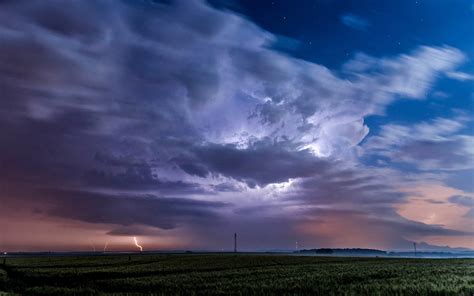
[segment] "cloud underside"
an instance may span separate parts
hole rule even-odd
[[[344,232],[342,224],[352,224],[377,233],[392,229],[386,241],[403,244],[405,235],[466,235],[470,233],[408,221],[393,211],[393,205],[404,202],[408,196],[395,189],[395,184],[380,177],[380,172],[358,162],[360,144],[370,131],[363,121],[366,116],[383,113],[387,105],[398,99],[424,99],[438,76],[453,72],[465,59],[465,55],[455,48],[421,46],[411,52],[391,57],[372,57],[361,53],[345,64],[340,75],[321,65],[293,58],[271,49],[276,37],[239,15],[215,9],[200,1],[177,1],[170,4],[97,1],[74,1],[65,6],[58,1],[41,1],[41,3],[8,1],[0,3],[0,87],[2,107],[0,111],[0,185],[9,187],[5,202],[46,216],[103,225],[110,235],[124,235],[150,228],[169,230],[187,228],[212,240],[214,233],[222,233],[231,228],[251,228],[249,237],[257,237],[271,228],[281,226],[276,232],[287,242],[296,233],[309,233],[328,242],[334,241],[326,233],[310,230],[329,223],[336,231]],[[367,153],[416,164],[419,168],[448,170],[472,168],[473,159],[466,147],[473,141],[470,136],[445,134],[436,140],[409,138],[402,142],[393,142],[388,132],[367,143]],[[400,126],[392,126],[387,129],[410,134]],[[269,243],[282,244],[282,238],[269,237]],[[446,148],[457,152],[451,155],[443,153]],[[358,213],[349,212],[350,208],[360,208]]]

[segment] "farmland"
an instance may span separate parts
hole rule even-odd
[[[7,258],[5,265],[0,267],[0,290],[9,294],[32,295],[184,295],[205,295],[209,294],[232,295],[470,295],[474,292],[474,259],[423,259],[326,257],[252,254],[171,254],[149,255],[132,254],[132,255],[81,256],[52,256]]]

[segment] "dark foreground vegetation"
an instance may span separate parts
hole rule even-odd
[[[101,295],[105,294],[124,295],[205,295],[209,294],[232,295],[467,295],[471,296],[474,292],[474,259],[419,259],[324,257],[279,255],[225,254],[138,255],[124,255],[61,257],[48,256],[40,257],[7,258],[5,267],[0,260],[0,291],[0,295]]]

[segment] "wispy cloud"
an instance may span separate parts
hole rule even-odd
[[[461,195],[456,195],[452,196],[448,199],[451,203],[462,206],[468,208],[468,210],[463,216],[463,217],[474,220],[474,197]]]
[[[474,75],[463,72],[455,71],[451,71],[446,73],[446,76],[452,79],[453,79],[461,81],[474,81]]]
[[[367,30],[370,25],[369,21],[366,19],[360,16],[354,14],[348,13],[349,14],[345,14],[340,17],[340,21],[345,25],[353,29],[363,31]]]
[[[467,117],[461,116],[460,117],[451,119],[443,118],[437,118],[428,122],[423,122],[413,125],[406,125],[388,124],[382,127],[379,134],[370,138],[363,146],[367,153],[388,157],[394,162],[413,164],[417,168],[423,170],[461,170],[474,168],[474,153],[471,148],[474,142],[474,137],[469,134],[463,134],[459,132],[466,126],[469,121]]]
[[[456,195],[449,197],[448,201],[449,200],[452,203],[463,206],[470,207],[474,207],[474,198],[469,196],[457,195]]]

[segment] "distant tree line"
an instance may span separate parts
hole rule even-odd
[[[303,249],[295,252],[301,253],[305,253],[324,254],[371,254],[382,255],[387,254],[387,252],[382,250],[373,249],[351,248],[343,248],[345,249],[337,248],[320,248],[316,249]]]

